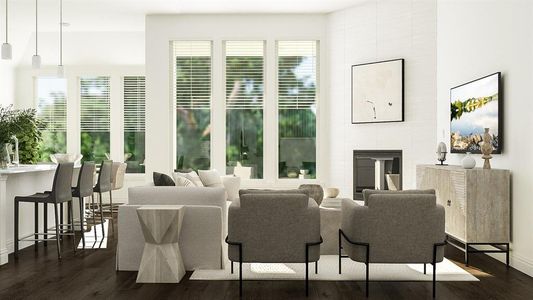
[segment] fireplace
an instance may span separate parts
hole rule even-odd
[[[362,191],[365,189],[392,190],[402,190],[402,150],[353,150],[353,196],[355,200],[363,200]]]

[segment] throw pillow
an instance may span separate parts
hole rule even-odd
[[[153,172],[153,181],[155,186],[175,186],[175,184],[171,177],[165,174],[156,172]]]
[[[198,175],[200,179],[204,186],[209,187],[220,187],[224,188],[221,178],[219,174],[216,170],[198,170]]]
[[[187,187],[196,187],[196,186],[192,181],[187,178],[183,176],[175,176],[174,179],[176,186]]]
[[[174,178],[176,178],[176,176],[182,176],[193,182],[195,185],[196,186],[202,187],[204,186],[200,178],[196,172],[194,171],[190,171],[192,172],[185,173],[177,172],[173,173]]]
[[[228,199],[228,201],[232,201],[236,199],[239,199],[239,191],[241,183],[241,179],[242,178],[231,175],[226,175],[228,176],[221,176],[222,181],[227,193]]]

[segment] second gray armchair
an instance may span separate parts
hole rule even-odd
[[[232,273],[234,261],[239,263],[240,294],[242,295],[242,263],[306,263],[306,295],[308,291],[308,262],[318,262],[320,255],[320,244],[322,240],[320,236],[320,214],[318,204],[305,193],[298,192],[268,191],[240,191],[240,199],[234,200],[229,208],[228,217],[228,235],[225,241],[229,244],[228,251],[229,258],[232,263]],[[317,264],[314,271],[317,272]]]
[[[445,213],[444,208],[436,203],[435,191],[373,192],[364,192],[365,200],[365,205],[360,205],[349,199],[344,199],[342,203],[342,224],[339,233],[339,273],[341,273],[341,256],[341,248],[351,260],[366,263],[366,294],[368,298],[369,263],[415,263],[424,264],[424,270],[427,263],[433,264],[433,297],[435,297],[436,263],[443,261],[444,246],[446,241],[445,226]]]

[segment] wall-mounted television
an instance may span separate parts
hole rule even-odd
[[[450,143],[451,153],[481,153],[482,138],[485,128],[489,128],[489,132],[493,138],[493,153],[498,154],[502,152],[503,140],[503,101],[502,92],[501,73],[497,72],[452,88],[450,91],[450,106],[451,110],[450,135]]]

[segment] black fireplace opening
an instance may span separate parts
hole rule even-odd
[[[353,196],[355,200],[363,200],[362,190],[366,189],[389,190],[402,190],[402,150],[353,150]]]

